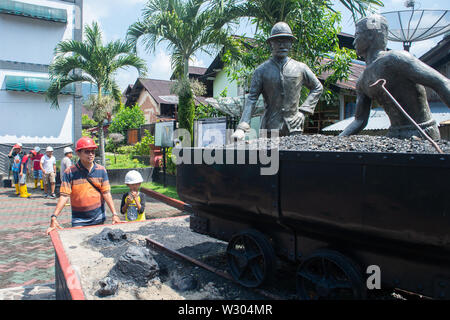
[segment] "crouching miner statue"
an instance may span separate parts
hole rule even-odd
[[[441,139],[437,124],[432,118],[424,85],[433,89],[440,97],[446,105],[450,107],[450,80],[406,51],[398,50],[386,51],[388,28],[387,20],[383,16],[375,14],[357,21],[356,26],[354,45],[357,55],[366,58],[366,68],[358,80],[356,88],[357,96],[355,119],[339,136],[346,136],[359,133],[367,124],[369,117],[372,100],[376,100],[384,109],[390,120],[391,125],[386,136],[400,138],[409,138],[413,136],[421,137],[419,131],[396,106],[393,101],[380,86],[372,85],[380,79],[386,80],[386,88],[413,120],[434,140]]]
[[[261,122],[260,129],[279,130],[279,135],[283,136],[303,132],[305,117],[304,113],[313,114],[315,108],[323,89],[322,85],[309,68],[304,64],[288,57],[289,52],[295,39],[288,24],[284,22],[278,22],[272,28],[271,35],[267,40],[271,47],[272,57],[256,68],[252,77],[250,92],[247,100],[238,126],[231,138],[241,141],[245,136],[245,132],[250,129],[250,121],[253,109],[261,93],[263,94],[265,109]],[[311,91],[303,104],[299,107],[301,90],[303,85]]]

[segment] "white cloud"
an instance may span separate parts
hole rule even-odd
[[[170,56],[161,48],[156,54],[149,65],[148,69],[148,78],[165,80],[169,80],[173,72],[171,67]]]
[[[85,1],[83,4],[83,24],[86,25],[86,24],[90,25],[93,21],[97,21],[99,24],[101,19],[108,17],[110,14],[110,7],[105,5],[101,1],[95,0],[97,1]]]
[[[138,77],[138,73],[135,68],[129,67],[131,68],[118,70],[117,74],[115,78],[121,92],[123,92],[128,85],[130,84],[134,84],[136,80]]]
[[[200,59],[194,56],[190,58],[189,64],[190,66],[205,67],[206,67],[205,62],[204,63],[203,59]]]

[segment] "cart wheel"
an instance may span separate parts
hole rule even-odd
[[[240,232],[232,237],[227,247],[227,259],[231,274],[237,282],[246,287],[257,287],[263,284],[264,282],[272,277],[275,269],[276,257],[272,246],[266,237],[258,231],[251,229]]]
[[[299,267],[296,274],[297,290],[297,294],[300,299],[311,300],[326,299],[330,300],[337,299],[365,299],[366,295],[366,288],[360,271],[352,261],[343,255],[336,251],[324,249],[315,252],[306,258]]]

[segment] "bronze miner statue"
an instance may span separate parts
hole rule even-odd
[[[433,89],[440,97],[446,105],[450,107],[450,80],[406,51],[400,50],[386,51],[388,28],[387,20],[383,16],[375,14],[357,21],[354,44],[357,55],[366,58],[366,68],[358,80],[356,87],[357,97],[355,119],[339,136],[346,136],[358,133],[366,126],[369,118],[372,100],[376,100],[384,109],[390,120],[391,125],[386,136],[401,138],[409,138],[413,136],[421,137],[419,131],[396,106],[394,102],[380,86],[371,86],[380,79],[385,79],[385,87],[423,131],[434,140],[441,139],[437,124],[432,118],[424,85]]]
[[[242,140],[245,136],[245,131],[249,130],[251,115],[260,94],[264,94],[265,110],[261,122],[260,129],[279,130],[280,136],[303,132],[305,113],[312,115],[323,89],[322,85],[307,65],[287,57],[295,38],[288,24],[284,22],[278,22],[272,28],[271,35],[267,40],[271,47],[272,57],[256,68],[252,77],[250,92],[243,111],[240,122],[232,138]],[[310,91],[308,96],[304,103],[299,107],[300,94],[303,85],[307,87]]]

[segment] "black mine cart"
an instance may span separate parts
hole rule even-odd
[[[298,265],[295,279],[299,298],[349,298],[364,299],[367,293],[368,277],[378,272],[382,287],[393,287],[431,297],[450,299],[450,155],[340,152],[279,151],[279,167],[276,174],[262,176],[260,164],[205,164],[180,164],[177,168],[177,189],[181,200],[192,205],[191,230],[228,242],[227,259],[231,273],[238,282],[249,287],[261,286],[274,273],[277,259],[286,259]],[[207,149],[194,149],[204,153]],[[245,150],[247,160],[250,151]],[[183,148],[182,152],[194,151]]]

